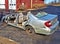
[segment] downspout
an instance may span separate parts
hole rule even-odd
[[[7,12],[9,8],[8,1],[8,0],[5,0],[5,8]]]
[[[32,4],[32,2],[34,1],[31,0],[31,10],[33,5]]]

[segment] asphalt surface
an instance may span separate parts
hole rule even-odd
[[[27,34],[24,30],[10,26],[8,26],[4,23],[0,23],[0,36],[1,36],[14,40],[19,43],[22,44],[60,44],[60,28],[54,33],[52,35],[48,36],[43,35],[39,34],[35,34],[31,36]],[[36,11],[32,11],[34,12],[45,11],[49,13],[58,15],[59,18],[60,16],[59,12],[60,14],[60,7],[48,6],[47,8],[40,10]],[[60,19],[58,19],[59,20],[60,22]]]
[[[24,30],[10,26],[9,26],[4,23],[0,24],[0,36],[2,36],[13,40],[21,44],[60,44],[60,30],[58,30],[54,33],[53,34],[48,36],[40,34],[28,35]]]

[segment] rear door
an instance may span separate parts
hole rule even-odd
[[[9,9],[16,10],[16,0],[8,0],[9,5]]]

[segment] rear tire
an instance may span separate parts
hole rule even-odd
[[[34,35],[35,33],[35,32],[32,26],[27,26],[26,25],[25,30],[28,35]]]

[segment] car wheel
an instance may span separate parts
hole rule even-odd
[[[30,35],[34,35],[35,33],[35,32],[32,26],[26,26],[25,29],[27,34]]]

